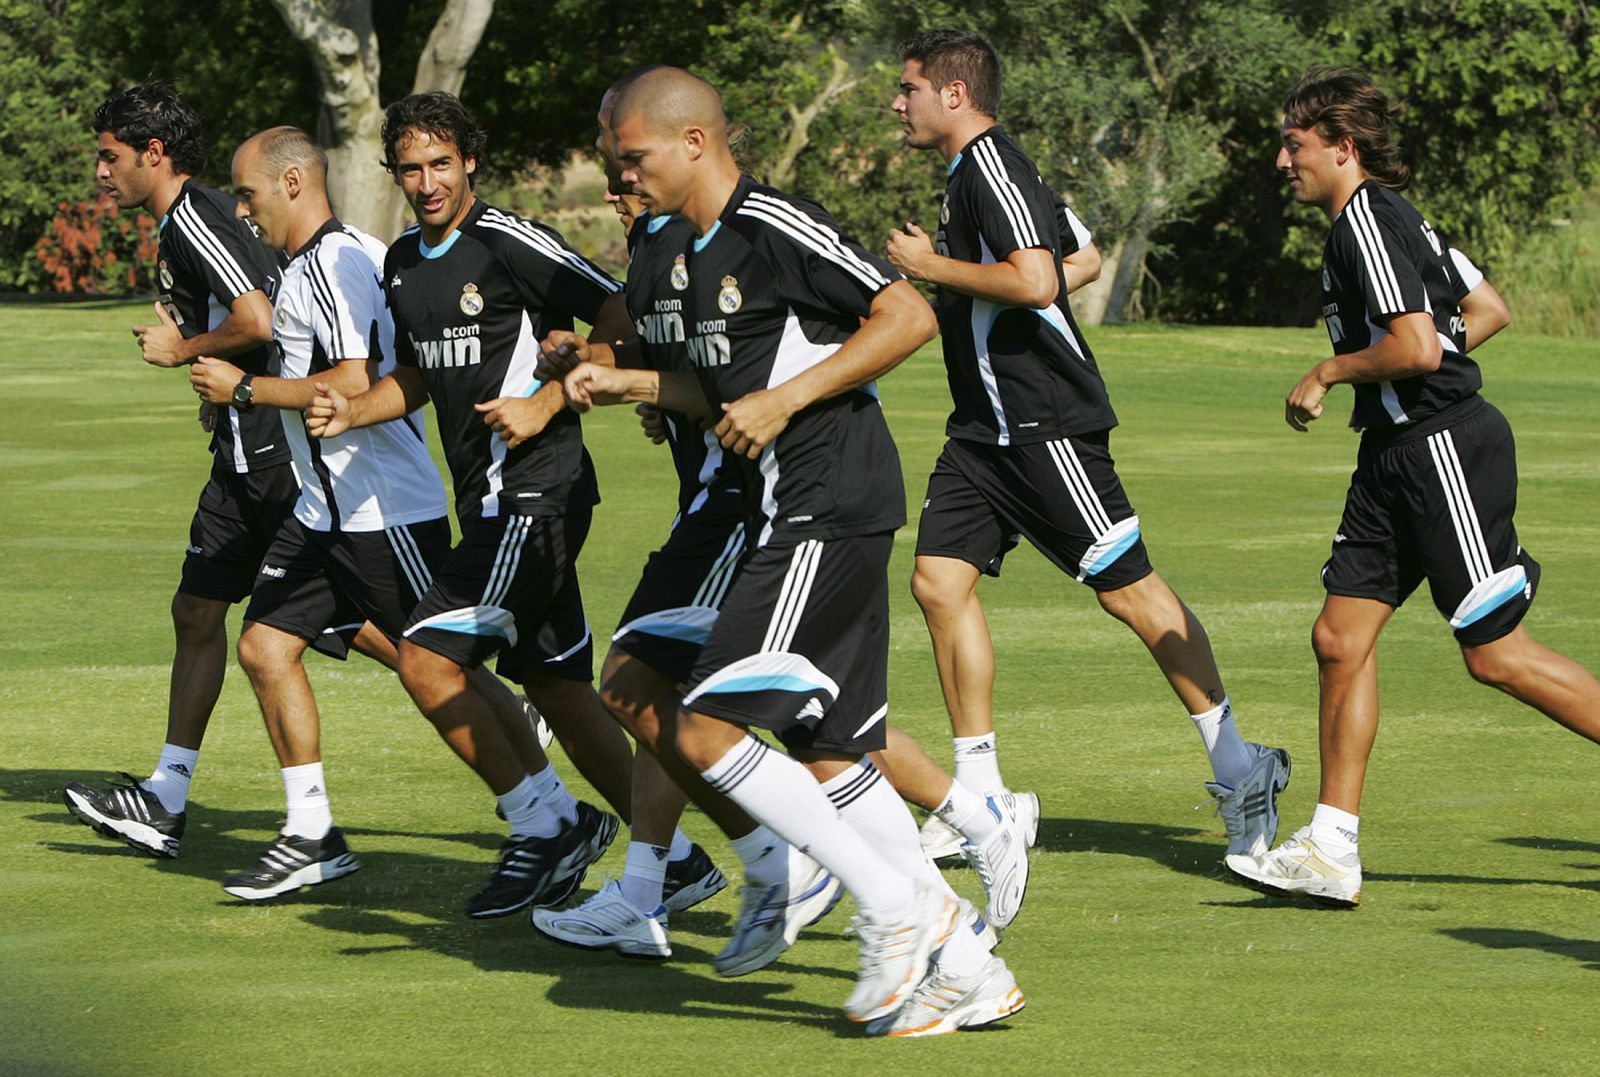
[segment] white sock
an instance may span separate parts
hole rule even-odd
[[[283,768],[281,772],[286,795],[287,815],[284,833],[315,839],[323,838],[332,827],[330,803],[323,771],[323,763],[319,762]]]
[[[844,823],[807,768],[747,734],[702,775],[710,785],[799,850],[813,857],[849,890],[862,912],[878,920],[909,915],[916,904],[913,881],[894,869],[852,827]],[[900,811],[910,820],[902,803],[897,803]]]
[[[155,795],[168,812],[179,813],[185,810],[189,787],[198,758],[199,749],[189,749],[166,743],[162,748],[157,765],[151,776],[142,784],[143,788]]]
[[[565,786],[552,764],[548,764],[545,769],[532,776],[535,795],[546,804],[563,825],[569,825],[577,821],[577,802]]]
[[[1250,754],[1235,725],[1229,699],[1225,697],[1221,704],[1203,713],[1191,716],[1202,737],[1214,774],[1215,782],[1235,789],[1248,777],[1252,763]]]
[[[1315,808],[1310,827],[1312,840],[1329,855],[1342,857],[1358,851],[1359,823],[1358,816],[1323,803],[1318,803]]]
[[[952,782],[951,788],[944,801],[934,812],[936,816],[956,830],[969,842],[977,844],[987,838],[1000,824],[994,813],[990,811],[986,799],[973,792],[958,780]]]
[[[534,777],[525,775],[519,783],[506,793],[497,797],[498,805],[507,822],[511,839],[518,840],[533,837],[549,838],[557,836],[565,823],[552,807],[548,796],[540,795],[538,783]],[[546,772],[554,771],[547,767]]]
[[[662,904],[663,888],[669,848],[636,841],[629,841],[621,884],[622,895],[637,908],[650,914]]]
[[[675,829],[673,835],[669,851],[668,862],[679,862],[689,857],[693,850],[693,844],[680,829]]]
[[[899,796],[870,761],[863,760],[823,784],[822,788],[845,821],[865,839],[896,870],[909,878],[954,897],[954,893],[937,869],[922,852],[915,822]],[[958,927],[940,953],[939,964],[957,976],[980,970],[988,959],[988,953],[968,930]]]
[[[754,886],[771,886],[784,882],[787,877],[789,844],[764,826],[758,824],[750,833],[741,837],[730,839],[730,846],[741,862],[747,884]]]
[[[956,780],[971,790],[986,796],[992,793],[1007,791],[998,767],[996,734],[992,731],[981,736],[953,738]]]

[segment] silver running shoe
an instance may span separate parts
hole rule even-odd
[[[785,883],[767,886],[744,885],[741,889],[741,906],[732,936],[723,950],[713,958],[713,967],[723,977],[735,977],[752,973],[771,964],[794,943],[802,929],[826,916],[839,901],[842,891],[839,881],[813,860],[791,846],[788,850],[788,878]]]
[[[1359,904],[1362,877],[1359,854],[1354,852],[1344,856],[1331,856],[1314,843],[1308,826],[1302,828],[1278,847],[1261,856],[1228,855],[1224,862],[1228,870],[1250,885],[1278,894],[1302,894],[1314,900],[1338,907],[1353,907]]]
[[[928,972],[931,955],[947,940],[956,925],[960,902],[917,882],[912,906],[903,917],[880,921],[859,913],[851,924],[861,941],[860,970],[856,988],[845,1004],[846,1016],[853,1021],[867,1023],[892,1014],[903,1005]]]
[[[1004,931],[1017,916],[1026,893],[1029,874],[1028,850],[1025,827],[1018,815],[1018,795],[1010,793],[991,795],[985,803],[999,823],[988,837],[978,844],[966,843],[962,849],[978,876],[988,897],[984,918],[997,930]]]
[[[1221,815],[1229,838],[1227,855],[1262,856],[1271,847],[1279,825],[1277,797],[1288,785],[1291,771],[1289,754],[1285,750],[1248,742],[1247,747],[1252,757],[1252,767],[1244,781],[1234,789],[1212,781],[1204,784],[1214,801],[1216,813]]]
[[[866,1031],[871,1036],[914,1037],[942,1035],[994,1023],[1021,1011],[1027,1003],[1013,975],[1002,959],[992,957],[982,969],[967,976],[956,976],[945,973],[935,965],[906,1004],[894,1013],[869,1025]]]
[[[648,915],[634,905],[622,894],[619,880],[607,880],[599,891],[580,905],[564,910],[535,909],[531,916],[532,926],[543,935],[565,944],[590,949],[613,949],[623,956],[652,959],[665,959],[672,955],[666,926],[668,912],[664,904]]]

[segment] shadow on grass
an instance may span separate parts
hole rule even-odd
[[[794,974],[820,976],[837,983],[840,1004],[854,980],[854,969],[804,964],[806,941],[839,941],[845,923],[841,912],[802,934],[795,949],[763,973],[732,980],[718,979],[710,969],[711,952],[689,945],[686,936],[727,937],[731,918],[726,912],[692,910],[674,916],[675,955],[668,963],[638,962],[562,946],[533,932],[525,912],[492,921],[469,921],[461,904],[482,885],[494,861],[487,853],[470,860],[395,850],[363,851],[359,838],[404,837],[460,842],[487,850],[498,849],[498,836],[345,828],[363,869],[344,879],[299,891],[260,905],[290,913],[314,928],[356,937],[339,953],[357,959],[423,950],[470,963],[484,971],[556,976],[547,998],[561,1007],[805,1024],[851,1036],[860,1035],[833,1007],[783,997],[794,990]],[[41,806],[23,817],[52,831],[38,846],[94,865],[97,871],[115,870],[118,859],[132,872],[153,871],[202,881],[221,909],[244,908],[257,904],[233,900],[219,890],[221,876],[254,863],[282,818],[275,812],[214,810],[192,801],[181,856],[171,859],[146,857],[118,841],[98,836],[70,814],[61,802],[61,787],[71,780],[98,781],[101,776],[82,770],[0,770],[0,801]]]
[[[1583,853],[1600,856],[1600,843],[1553,838],[1529,837],[1503,837],[1495,840],[1500,843],[1533,850]],[[1593,864],[1575,864],[1570,866],[1592,870],[1600,870],[1600,863]]]
[[[1071,818],[1042,818],[1034,851],[1056,853],[1098,853],[1139,857],[1151,860],[1177,872],[1209,878],[1226,877],[1222,862],[1227,840],[1219,825],[1215,834],[1201,827],[1177,827],[1132,821]]]
[[[1580,962],[1585,969],[1600,971],[1600,941],[1566,938],[1538,931],[1501,928],[1455,928],[1440,930],[1443,935],[1490,949],[1531,949]]]

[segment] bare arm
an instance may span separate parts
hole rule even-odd
[[[263,291],[253,290],[236,297],[230,306],[229,313],[216,328],[189,338],[184,338],[176,323],[161,303],[155,303],[158,323],[152,326],[135,326],[132,330],[146,362],[156,366],[171,367],[189,363],[201,355],[234,356],[272,342],[272,305]]]
[[[1093,242],[1085,245],[1062,260],[1062,266],[1066,289],[1069,294],[1076,291],[1080,288],[1099,279],[1102,267],[1102,256]]]
[[[352,398],[344,396],[340,391],[323,381],[316,383],[317,394],[305,410],[307,430],[315,437],[322,438],[337,436],[350,429],[368,426],[402,417],[424,404],[429,399],[419,371],[414,367],[400,366],[391,374],[381,379],[368,390]]]
[[[253,404],[302,412],[318,394],[316,388],[319,383],[331,387],[347,397],[353,397],[363,393],[372,386],[377,370],[377,362],[369,359],[352,359],[339,362],[331,369],[315,376],[294,379],[258,376],[251,381]],[[233,391],[245,372],[223,360],[202,355],[196,359],[190,369],[190,382],[201,399],[214,404],[231,404]]]
[[[1497,291],[1487,280],[1483,280],[1459,303],[1465,328],[1466,346],[1470,352],[1511,323],[1509,307]]]
[[[1305,431],[1307,423],[1322,415],[1322,401],[1328,388],[1339,383],[1358,383],[1397,379],[1431,372],[1439,367],[1443,351],[1431,316],[1421,311],[1397,315],[1386,324],[1387,332],[1379,341],[1361,350],[1323,360],[1302,377],[1286,398],[1286,421],[1294,430]]]
[[[624,403],[647,404],[679,412],[703,420],[712,419],[712,410],[695,375],[682,372],[617,368],[585,361],[566,375],[564,384],[569,405],[579,412],[588,411],[591,407]]]
[[[890,370],[937,333],[937,321],[930,306],[908,282],[897,281],[877,293],[872,302],[868,316],[832,356],[776,387],[751,393],[723,407],[723,415],[715,431],[725,448],[754,458],[785,429],[793,415],[813,403],[868,384]]]
[[[1057,272],[1055,258],[1051,252],[1040,248],[1027,248],[1013,251],[1005,261],[983,264],[954,259],[936,252],[927,233],[913,223],[907,222],[906,230],[892,229],[887,244],[887,259],[909,278],[924,281],[980,299],[1013,307],[1040,308],[1050,305],[1057,297]]]
[[[591,335],[594,340],[614,344],[633,340],[636,336],[635,328],[628,315],[624,293],[617,292],[607,298],[601,307],[596,317]]]

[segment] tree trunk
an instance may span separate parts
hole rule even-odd
[[[329,194],[334,212],[341,219],[389,243],[403,229],[406,204],[383,166],[381,136],[384,108],[379,96],[380,59],[370,0],[272,0],[294,37],[307,48],[318,74],[322,103],[316,135],[329,154]],[[459,92],[467,65],[480,40],[493,8],[493,0],[448,0],[418,61],[414,90],[437,89]]]
[[[1094,281],[1081,287],[1070,295],[1069,300],[1075,320],[1082,326],[1099,326],[1105,319],[1107,306],[1122,257],[1123,245],[1119,243],[1108,250],[1101,250],[1102,260],[1100,276]]]
[[[784,146],[777,159],[767,171],[766,183],[786,190],[792,180],[796,160],[808,144],[810,127],[835,99],[851,90],[859,80],[849,78],[850,64],[831,44],[827,49],[831,62],[831,72],[828,80],[812,101],[801,109],[791,103],[787,107],[791,124]]]
[[[1103,266],[1102,279],[1110,278],[1102,320],[1106,324],[1122,324],[1131,320],[1136,303],[1138,289],[1142,281],[1149,240],[1148,230],[1142,225],[1120,245],[1114,271],[1107,273]]]

